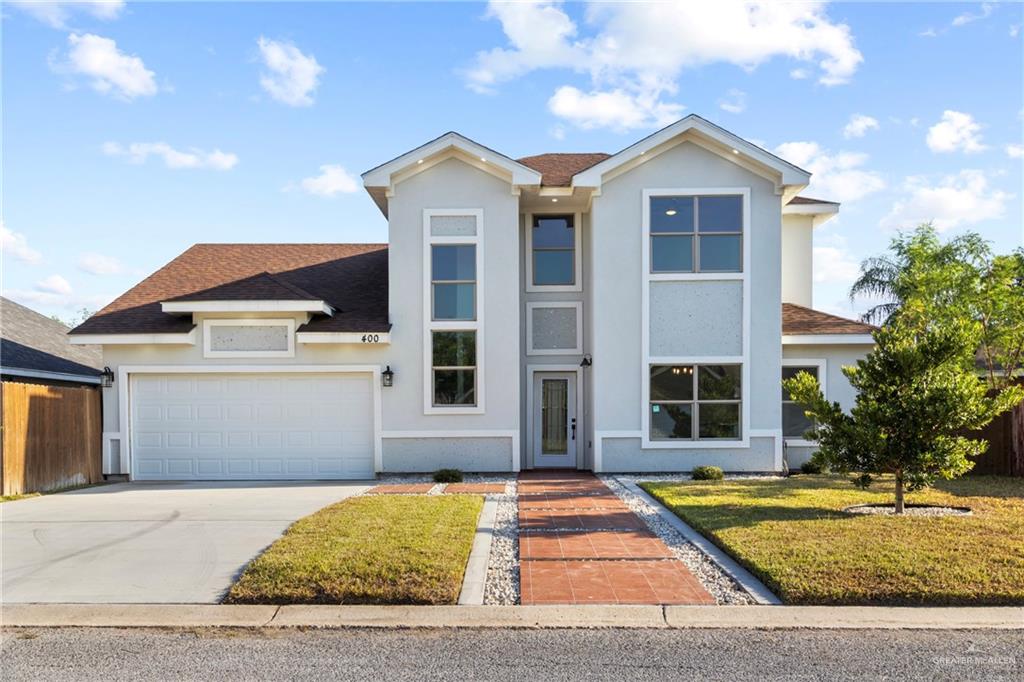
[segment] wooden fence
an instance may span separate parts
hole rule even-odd
[[[2,405],[2,444],[0,474],[0,489],[3,495],[39,492],[102,481],[101,456],[101,396],[97,388],[60,387],[10,382],[1,382],[0,401]]]
[[[1024,448],[1021,443],[1014,443],[1013,420],[1024,422],[1024,402],[1008,412],[1003,413],[982,430],[963,434],[973,438],[983,438],[988,441],[989,447],[987,451],[974,460],[975,464],[970,473],[982,475],[987,474],[1024,477]]]

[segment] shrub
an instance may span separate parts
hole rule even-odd
[[[819,462],[812,459],[801,464],[800,469],[801,473],[806,474],[822,474],[824,471],[824,466]]]
[[[463,475],[461,471],[457,469],[440,469],[433,474],[433,480],[437,483],[458,483],[463,481]]]
[[[693,469],[692,474],[693,480],[722,480],[724,476],[723,470],[719,467],[715,466],[698,466]]]

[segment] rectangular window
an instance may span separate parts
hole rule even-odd
[[[651,365],[650,370],[650,436],[652,440],[741,440],[741,365]]]
[[[432,320],[476,320],[475,300],[476,286],[476,246],[471,244],[467,245],[436,244],[431,246]]]
[[[801,439],[805,437],[805,433],[811,428],[812,422],[805,414],[804,408],[800,405],[793,401],[787,390],[783,386],[782,391],[782,410],[783,434],[785,438]],[[786,366],[782,368],[782,379],[786,380],[794,377],[801,372],[807,372],[820,382],[819,367],[813,366]]]
[[[432,345],[433,406],[476,406],[476,331],[433,331],[431,335]]]
[[[534,215],[531,230],[533,286],[571,286],[576,283],[575,260],[576,235],[573,215]]]
[[[658,196],[650,198],[650,261],[651,273],[742,272],[743,197],[739,195],[710,195],[706,196]]]

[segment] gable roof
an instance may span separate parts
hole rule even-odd
[[[265,271],[251,277],[229,282],[206,289],[166,299],[171,302],[235,300],[262,300],[273,301],[296,300],[320,300],[318,297]]]
[[[791,303],[782,303],[782,335],[840,335],[844,334],[859,335],[871,334],[876,328],[872,325],[834,315]]]
[[[0,364],[5,372],[18,369],[38,372],[81,375],[89,377],[99,376],[102,365],[102,349],[97,346],[81,346],[71,345],[67,337],[68,327],[28,308],[8,299],[0,297]]]
[[[595,153],[547,153],[519,158],[518,162],[531,168],[542,174],[540,186],[553,187],[567,187],[571,185],[572,177],[578,173],[610,157],[608,153],[599,152]]]
[[[163,313],[160,303],[172,299],[195,300],[251,300],[266,295],[283,294],[286,289],[290,300],[300,291],[316,300],[323,300],[335,309],[334,316],[316,315],[298,331],[385,332],[391,328],[388,319],[388,265],[387,246],[382,244],[196,244],[70,332],[74,334],[135,334],[188,333],[194,326],[191,317]]]

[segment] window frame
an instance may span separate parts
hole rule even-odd
[[[744,384],[744,374],[742,364],[737,362],[727,362],[673,363],[651,362],[648,368],[648,378],[655,367],[669,367],[678,366],[691,368],[692,396],[691,400],[655,400],[651,395],[650,383],[648,380],[647,411],[647,426],[649,434],[653,433],[653,405],[669,404],[691,405],[691,433],[689,438],[657,438],[650,436],[651,443],[708,443],[720,442],[733,443],[743,439],[745,433],[743,420]],[[738,367],[740,371],[740,397],[736,399],[701,399],[699,393],[699,380],[700,368],[709,366],[729,366]],[[703,438],[699,437],[700,421],[700,404],[712,405],[719,404],[737,405],[738,426],[738,438]]]
[[[524,231],[525,257],[525,291],[530,293],[539,292],[582,292],[583,288],[582,245],[582,213],[563,210],[553,209],[547,210],[538,210],[525,213]],[[570,285],[542,285],[534,284],[534,253],[532,236],[534,220],[538,217],[565,216],[573,216],[574,230],[573,262],[574,274],[574,282]]]
[[[431,404],[433,408],[446,409],[450,407],[454,408],[477,407],[477,392],[479,385],[479,370],[477,365],[434,365],[433,340],[434,335],[438,333],[474,333],[474,348],[475,360],[479,359],[477,331],[473,329],[431,329],[431,368],[431,380],[430,384]],[[472,370],[474,379],[473,387],[474,403],[436,404],[436,374],[437,370],[447,371]]]
[[[431,303],[430,316],[431,322],[447,322],[451,321],[466,322],[476,321],[477,313],[477,291],[479,283],[479,275],[475,272],[473,280],[440,280],[434,278],[433,267],[433,252],[436,247],[449,247],[470,246],[474,247],[474,258],[476,262],[476,244],[460,243],[439,243],[432,241],[429,247],[430,253],[430,291]],[[449,284],[460,285],[473,284],[473,306],[472,316],[468,318],[437,318],[436,313],[436,287],[439,283],[443,285]],[[466,239],[462,235],[457,239]]]
[[[659,194],[645,197],[646,205],[645,210],[648,216],[647,244],[648,254],[648,272],[652,275],[736,275],[745,273],[744,265],[745,237],[747,233],[748,196],[741,193],[697,192],[699,193]],[[666,197],[688,197],[693,199],[693,230],[689,232],[654,232],[650,230],[650,204],[653,199]],[[731,196],[739,197],[741,202],[741,226],[739,231],[718,231],[702,233],[700,229],[700,201],[702,197],[728,197]],[[739,236],[739,270],[706,270],[702,268],[701,257],[701,243],[704,236],[713,237]],[[661,237],[687,237],[691,237],[691,258],[693,265],[693,270],[654,270],[654,239]]]
[[[824,396],[828,399],[827,384],[827,360],[823,358],[782,358],[780,370],[780,383],[782,379],[781,368],[792,367],[806,368],[811,367],[816,367],[818,372],[818,382]],[[786,436],[782,422],[782,415],[780,409],[780,432],[784,441],[787,446],[804,447],[815,447],[818,442],[800,437]],[[791,401],[780,400],[780,404],[784,404]]]
[[[485,306],[484,211],[479,208],[449,208],[445,209],[423,209],[423,235],[422,256],[423,268],[421,275],[423,293],[422,382],[424,415],[485,414]],[[474,245],[476,249],[475,320],[433,320],[432,249],[433,245]],[[434,405],[433,331],[471,331],[476,333],[476,352],[474,382],[475,405]],[[455,235],[433,236],[431,229],[431,219],[435,216],[473,216],[476,221],[475,235]]]

